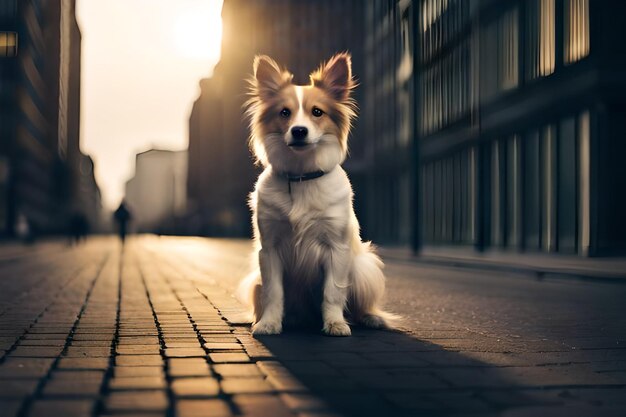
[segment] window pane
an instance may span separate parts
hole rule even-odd
[[[565,14],[564,19],[564,39],[565,43],[564,48],[564,60],[566,64],[571,64],[585,57],[589,54],[590,41],[589,26],[589,0],[566,0],[564,10]]]
[[[520,185],[521,181],[520,174],[520,142],[518,136],[512,136],[507,143],[507,166],[506,170],[507,176],[507,208],[506,212],[507,228],[507,246],[511,247],[515,247],[519,246],[520,240],[520,195],[521,189]]]
[[[570,118],[562,121],[559,134],[558,143],[558,247],[560,252],[572,253],[576,251],[577,203],[576,192],[577,175],[576,170],[576,152],[575,119]]]
[[[541,186],[542,194],[541,198],[542,210],[541,216],[542,238],[542,246],[544,251],[552,251],[556,250],[556,227],[555,220],[556,198],[556,153],[555,128],[552,124],[542,129],[541,146],[541,156],[542,160],[541,167]]]
[[[539,249],[540,243],[540,221],[539,198],[540,191],[539,176],[539,132],[535,131],[526,136],[524,151],[524,217],[525,247],[532,250]]]

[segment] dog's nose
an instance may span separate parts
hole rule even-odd
[[[308,134],[308,130],[306,127],[302,126],[295,126],[291,129],[291,133],[295,141],[301,141],[305,139]]]

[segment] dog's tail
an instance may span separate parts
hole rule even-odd
[[[385,320],[385,327],[393,327],[400,317],[391,313],[382,310],[381,305],[385,290],[385,277],[382,270],[384,266],[382,261],[375,252],[370,242],[362,242],[362,251],[356,255],[353,261],[352,274],[352,284],[350,288],[350,308],[353,315],[357,321],[361,321],[367,318],[367,316],[378,316]]]
[[[235,293],[236,299],[247,308],[248,312],[247,318],[250,322],[254,322],[256,318],[261,317],[261,311],[259,311],[262,304],[259,299],[261,292],[261,278],[259,269],[255,269],[241,281]]]

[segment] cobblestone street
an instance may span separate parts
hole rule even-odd
[[[70,249],[64,242],[43,242],[30,247],[7,245],[0,248],[0,416],[234,416],[501,416],[626,416],[626,284],[540,279],[498,271],[482,271],[397,261],[388,262],[388,309],[403,316],[400,332],[354,329],[352,338],[329,338],[316,331],[291,331],[279,336],[252,337],[241,305],[231,296],[237,282],[249,269],[249,241],[190,238],[132,237],[123,252],[117,239],[102,237]]]

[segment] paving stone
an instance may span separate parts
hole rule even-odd
[[[168,374],[173,377],[198,376],[210,376],[211,374],[208,364],[204,358],[172,358],[168,360]]]
[[[195,343],[200,344],[197,334],[193,333],[194,334],[190,334],[184,333],[186,334],[166,334],[162,335],[163,340],[167,343],[170,342],[184,342]]]
[[[0,399],[0,417],[17,417],[20,408],[23,400],[12,399],[8,400]]]
[[[298,417],[344,417],[344,415],[337,413],[329,411],[306,411],[298,413]]]
[[[208,337],[204,339],[207,343],[235,343],[239,341],[238,337],[234,335],[214,335],[212,336],[208,336]]]
[[[111,341],[105,340],[96,340],[98,341],[90,340],[73,340],[71,346],[74,347],[93,347],[110,348],[112,344]]]
[[[174,341],[166,342],[166,348],[199,348],[200,346],[200,342],[196,339],[197,340],[187,341],[176,341],[180,339],[173,339]]]
[[[339,376],[342,374],[336,369],[323,362],[317,361],[288,361],[284,364],[291,372],[300,375],[312,375],[333,377],[335,376]]]
[[[361,386],[378,390],[383,390],[404,389],[408,387],[412,389],[440,389],[450,387],[450,385],[431,373],[420,370],[407,371],[405,370],[393,372],[396,369],[385,370],[373,368],[375,369],[349,369],[343,370],[343,374],[347,376]]]
[[[50,335],[54,334],[57,339],[59,335],[69,335],[72,326],[70,325],[67,327],[55,327],[49,326],[51,327],[40,325],[33,327],[28,330],[29,334],[38,334],[42,333],[45,334]]]
[[[137,377],[160,376],[164,376],[164,370],[163,366],[117,366],[113,368],[113,375],[116,377]]]
[[[158,337],[149,337],[141,336],[135,337],[125,336],[127,337],[121,336],[118,340],[118,346],[124,346],[128,345],[132,346],[147,345],[158,345],[159,341]]]
[[[165,389],[166,387],[165,379],[161,376],[134,376],[132,377],[114,377],[109,382],[109,388],[115,390],[129,390],[152,389]]]
[[[175,358],[198,357],[205,357],[206,355],[205,351],[199,347],[197,348],[165,348],[164,355],[169,358]]]
[[[216,379],[209,377],[196,377],[192,378],[177,378],[172,381],[171,386],[172,392],[178,397],[210,397],[217,396],[219,392],[219,385]]]
[[[109,365],[109,358],[61,358],[57,365],[59,369],[73,369],[96,370],[106,370]]]
[[[243,394],[233,396],[233,401],[240,410],[243,415],[255,416],[290,417],[294,415],[282,401],[277,397],[262,395],[257,395]]]
[[[103,370],[67,370],[59,369],[61,370],[56,370],[51,374],[51,379],[61,379],[83,381],[92,382],[90,381],[100,382],[103,380],[105,373]]]
[[[111,334],[90,334],[82,333],[80,334],[75,334],[73,337],[73,341],[104,341],[111,342],[115,336]]]
[[[177,417],[230,417],[234,415],[227,402],[220,399],[183,399],[176,402],[176,413]]]
[[[17,399],[25,397],[30,395],[34,393],[40,380],[36,379],[2,379],[0,382],[0,398],[8,400],[13,399]]]
[[[0,364],[0,378],[39,378],[46,375],[54,362],[54,358],[14,358],[8,357],[4,362]]]
[[[329,411],[331,409],[329,405],[320,398],[310,394],[292,393],[279,394],[281,399],[293,412]]]
[[[66,343],[66,339],[27,339],[20,341],[19,346],[38,346],[55,347],[59,347],[63,348]]]
[[[267,377],[267,382],[276,390],[282,392],[307,392],[309,391],[306,385],[304,384],[298,379],[292,376],[272,375]]]
[[[249,356],[244,353],[209,353],[209,357],[212,363],[241,363],[250,362]]]
[[[19,346],[9,354],[12,357],[39,357],[56,358],[61,352],[63,348],[62,346],[45,347],[35,346]]]
[[[148,336],[157,337],[159,336],[159,332],[155,329],[149,331],[147,330],[138,330],[134,331],[126,330],[120,331],[118,336],[121,338],[130,337],[144,337]]]
[[[165,411],[168,406],[168,401],[167,397],[163,391],[121,391],[117,392],[113,392],[105,399],[105,407],[107,411],[124,412],[133,411],[137,412],[150,411]]]
[[[118,345],[116,348],[116,352],[120,355],[139,355],[160,354],[160,347],[157,343],[153,345]]]
[[[157,366],[163,364],[163,358],[159,355],[120,355],[115,358],[115,362],[116,366]]]
[[[64,355],[66,357],[84,357],[91,358],[102,357],[107,358],[111,356],[111,349],[108,347],[84,347],[70,346]]]
[[[623,417],[623,408],[596,407],[588,405],[578,405],[576,406],[557,407],[555,406],[536,406],[522,407],[506,410],[500,414],[503,417],[532,417],[539,416],[562,417],[579,417],[593,416],[614,417]]]
[[[259,377],[263,375],[260,370],[256,364],[217,364],[213,365],[214,372],[224,377],[228,377],[230,378],[235,377]]]
[[[229,378],[223,379],[220,383],[223,392],[227,394],[244,394],[267,393],[275,392],[273,388],[265,379],[257,377],[255,378],[243,377],[241,378]]]
[[[147,411],[133,412],[107,412],[106,410],[103,412],[98,414],[98,416],[103,417],[168,417],[167,411],[153,411],[145,412]]]
[[[53,416],[74,417],[90,417],[96,402],[89,400],[65,399],[43,399],[41,400],[36,400],[33,404],[28,415],[30,417],[49,417]]]
[[[203,344],[205,348],[212,352],[215,351],[229,351],[233,350],[238,351],[243,351],[243,345],[238,343],[218,342],[210,342]]]
[[[96,397],[99,395],[101,387],[101,381],[91,380],[84,380],[65,378],[55,378],[46,383],[43,390],[43,394],[47,396],[67,396]]]

